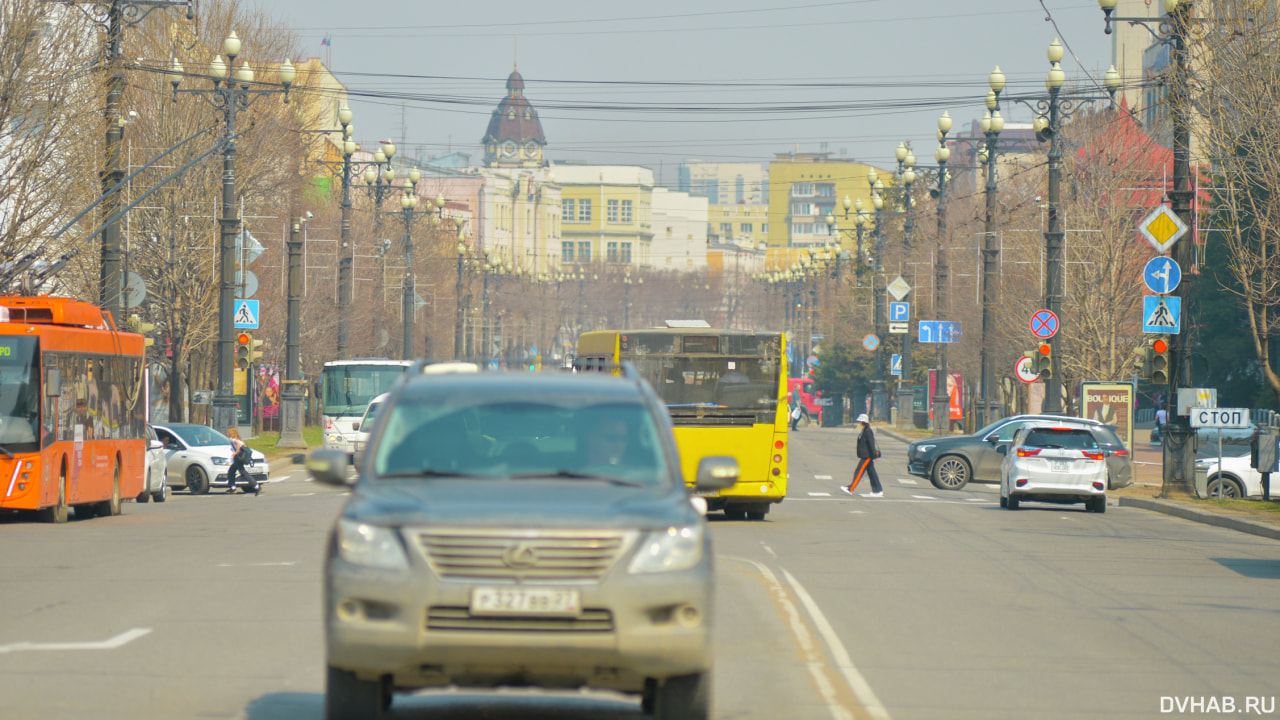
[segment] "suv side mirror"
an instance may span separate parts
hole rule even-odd
[[[360,431],[362,426],[362,422],[361,421],[357,421],[353,423],[353,431]]]
[[[1009,449],[1009,445],[1005,444],[998,444],[995,448],[996,452],[1002,455],[1007,455]]]
[[[333,449],[318,449],[311,452],[307,460],[306,466],[309,473],[315,481],[331,485],[343,486],[349,484],[347,476],[348,462],[348,457],[345,451]]]
[[[151,439],[148,444],[148,448],[152,450],[163,449],[164,445],[160,440],[156,439]]]
[[[737,482],[741,472],[735,458],[727,456],[710,456],[702,458],[699,462],[695,484],[695,491],[718,491],[731,487]]]

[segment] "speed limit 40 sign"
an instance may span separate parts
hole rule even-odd
[[[1023,356],[1016,361],[1015,366],[1015,373],[1019,380],[1028,384],[1033,383],[1040,379],[1039,375],[1035,370],[1033,357],[1027,356]]]

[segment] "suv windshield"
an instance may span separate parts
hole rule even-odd
[[[1098,450],[1098,444],[1092,432],[1086,429],[1036,428],[1028,431],[1026,436],[1022,443],[1023,447],[1032,447],[1049,449]]]
[[[454,476],[495,478],[538,477],[594,478],[649,485],[665,482],[669,474],[657,425],[645,407],[638,403],[569,404],[545,399],[478,401],[474,398],[448,397],[414,393],[405,395],[384,412],[373,460],[374,479]]]

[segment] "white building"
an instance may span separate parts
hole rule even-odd
[[[658,270],[702,271],[707,265],[707,231],[709,203],[706,197],[696,197],[684,192],[674,191],[661,187],[654,187],[652,198],[653,220],[653,239],[650,255],[650,265]]]

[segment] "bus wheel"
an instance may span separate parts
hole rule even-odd
[[[68,521],[69,509],[66,502],[66,474],[64,465],[59,477],[58,500],[56,506],[49,508],[45,508],[39,511],[39,517],[42,522],[57,523],[64,523]]]
[[[725,506],[724,511],[725,519],[738,521],[744,519],[747,513],[741,505],[730,504]]]
[[[194,495],[201,494],[208,494],[210,485],[209,481],[202,468],[195,464],[191,464],[187,469],[185,474],[186,484],[189,493]]]
[[[122,505],[120,485],[121,473],[118,460],[115,467],[112,485],[112,494],[109,500],[98,503],[97,508],[97,515],[104,517],[109,516],[117,516],[121,514],[122,510]]]
[[[746,512],[747,519],[753,521],[763,521],[769,510],[769,505],[756,505],[751,507]]]

